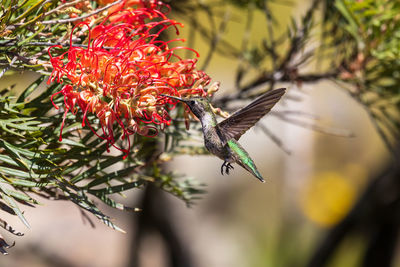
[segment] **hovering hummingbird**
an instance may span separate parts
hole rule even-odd
[[[205,146],[208,151],[225,161],[221,167],[221,174],[223,175],[225,166],[225,173],[229,174],[230,169],[234,169],[231,163],[237,163],[252,174],[262,182],[266,182],[257,169],[254,162],[246,151],[238,142],[239,138],[250,128],[272,109],[272,108],[279,100],[285,92],[286,88],[279,88],[281,89],[270,90],[257,98],[246,106],[238,110],[221,122],[217,123],[216,117],[212,110],[210,103],[207,99],[199,97],[185,99],[162,94],[163,96],[178,100],[188,105],[193,114],[200,120],[204,137]]]

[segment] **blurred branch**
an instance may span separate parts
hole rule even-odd
[[[280,138],[269,130],[264,124],[260,123],[258,123],[257,126],[258,127],[262,130],[264,134],[265,134],[279,147],[287,154],[289,155],[291,154],[291,150],[287,147],[285,145],[281,138]]]
[[[15,242],[11,245],[8,244],[4,239],[2,235],[0,235],[0,253],[2,253],[4,255],[8,255],[8,252],[5,250],[11,248],[15,245]]]
[[[219,105],[225,106],[228,102],[240,99],[246,99],[250,93],[249,91],[254,90],[259,87],[269,83],[273,83],[278,81],[281,82],[292,82],[294,81],[302,83],[315,83],[325,79],[329,79],[337,77],[338,72],[330,72],[322,74],[311,74],[299,75],[295,77],[288,73],[284,73],[278,72],[274,74],[266,74],[259,77],[247,85],[240,88],[240,90],[234,93],[224,96],[218,98],[213,101]],[[252,94],[253,97],[255,97],[259,94],[254,95]]]
[[[146,237],[151,233],[157,233],[161,239],[167,251],[167,255],[166,266],[175,267],[188,267],[195,266],[192,260],[191,254],[188,248],[183,241],[181,237],[181,233],[178,229],[174,219],[171,215],[171,205],[159,189],[149,184],[143,195],[141,207],[143,211],[137,216],[133,217],[136,225],[131,247],[133,248],[128,266],[133,267],[139,266],[140,258],[139,259],[141,245]]]
[[[15,235],[18,236],[23,236],[24,234],[20,232],[19,232],[12,228],[12,226],[8,225],[9,224],[5,221],[1,219],[0,220],[0,227],[1,227],[6,230],[10,233]]]
[[[209,18],[211,26],[211,34],[212,38],[210,39],[209,50],[207,54],[206,55],[203,65],[202,65],[201,69],[206,70],[206,69],[210,62],[214,53],[215,53],[217,45],[220,41],[222,36],[226,29],[230,16],[230,11],[226,10],[222,21],[217,29],[216,23],[215,23],[213,14],[211,9],[207,7],[203,7],[206,12]]]
[[[376,267],[379,266],[391,266],[390,264],[393,259],[393,254],[397,243],[400,224],[400,158],[396,158],[380,175],[371,178],[368,186],[357,202],[354,207],[344,219],[330,230],[325,238],[316,249],[307,266],[310,267],[319,267],[326,266],[329,260],[345,239],[354,235],[361,235],[364,239],[368,246],[364,256],[362,266]]]
[[[291,124],[310,129],[314,131],[330,135],[341,137],[354,137],[353,133],[345,129],[341,129],[323,126],[315,123],[316,122],[309,122],[300,120],[297,118],[291,118],[279,112],[274,112],[273,115],[277,117],[281,120],[288,122]]]

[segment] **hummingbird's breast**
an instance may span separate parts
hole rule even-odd
[[[230,149],[227,144],[227,141],[224,136],[221,132],[217,124],[217,121],[214,114],[212,113],[211,108],[208,103],[208,108],[209,112],[203,112],[199,118],[201,122],[204,138],[205,147],[206,147],[208,151],[225,161],[227,161],[231,158],[230,154]]]
[[[203,127],[204,139],[205,147],[206,147],[208,151],[217,156],[223,160],[227,160],[232,157],[231,156],[230,150],[225,140],[223,140],[223,136],[219,132],[218,134],[218,129],[215,127],[205,127],[204,129]]]

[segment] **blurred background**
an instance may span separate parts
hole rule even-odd
[[[370,119],[364,107],[337,84],[331,81],[322,79],[312,83],[297,84],[291,83],[276,83],[273,88],[288,87],[286,95],[262,122],[283,142],[279,145],[266,135],[261,127],[253,127],[239,141],[251,155],[267,182],[263,184],[237,165],[229,176],[220,174],[221,160],[211,156],[178,156],[166,165],[167,169],[193,177],[203,183],[206,193],[189,208],[180,200],[155,188],[141,192],[132,190],[127,193],[125,198],[114,196],[127,205],[141,207],[144,211],[132,213],[115,210],[98,203],[128,233],[122,234],[108,228],[89,215],[85,214],[72,203],[42,199],[40,207],[24,209],[32,228],[25,232],[25,237],[6,236],[16,241],[16,247],[11,250],[9,255],[0,259],[0,266],[80,266],[84,267],[133,266],[147,267],[160,266],[194,266],[199,267],[222,266],[237,267],[248,266],[252,267],[323,266],[311,260],[316,257],[324,242],[355,206],[371,181],[381,174],[390,160],[391,155]],[[362,234],[357,232],[346,234],[332,252],[328,266],[369,266],[365,262],[365,256],[370,246]],[[221,90],[215,94],[227,95],[235,87],[233,76],[238,67],[238,60],[215,54],[205,70],[216,81],[221,81]],[[277,19],[276,32],[286,29],[291,17],[299,20],[310,6],[311,1],[304,0],[281,3],[273,2],[270,7]],[[224,37],[232,43],[241,42],[245,28],[246,15],[239,6],[232,6],[230,12],[233,22],[226,28]],[[17,87],[24,88],[37,77],[34,73],[25,72],[20,74],[2,77],[2,85],[13,84],[18,80]],[[280,120],[274,111],[302,111],[307,114],[304,126]],[[256,12],[249,42],[256,42],[264,33],[263,14]],[[209,44],[198,37],[193,43],[193,48],[200,52],[199,66],[203,65]],[[21,230],[24,226],[14,215],[5,219]],[[192,27],[185,27],[180,34],[190,39]],[[395,256],[391,266],[400,266],[400,258]],[[203,143],[201,136],[195,136],[193,142]],[[338,131],[348,133],[344,136],[328,133]],[[151,201],[145,201],[148,195],[153,196]],[[245,105],[245,102],[239,102],[237,107]]]

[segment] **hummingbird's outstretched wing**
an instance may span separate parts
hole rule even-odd
[[[279,89],[271,90],[265,93],[256,99],[246,106],[238,110],[226,119],[220,122],[217,126],[222,134],[226,137],[226,140],[234,139],[237,140],[250,128],[257,122],[266,114],[270,111],[272,107],[276,104],[285,92],[286,88],[281,88]]]

